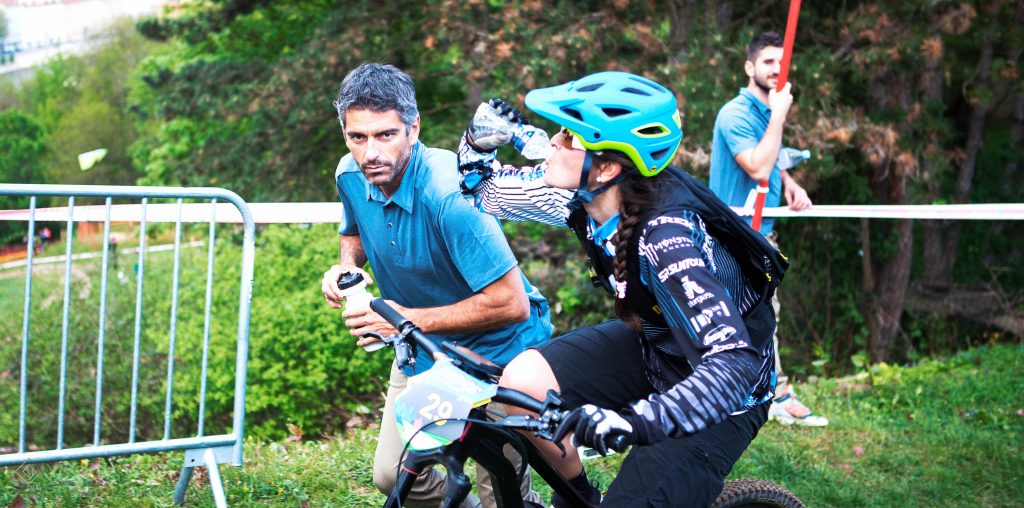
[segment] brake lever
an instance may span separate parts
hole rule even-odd
[[[395,349],[396,362],[399,368],[406,366],[414,367],[416,363],[415,357],[416,353],[414,346],[405,340],[396,339],[393,344]]]
[[[404,333],[401,332],[385,336],[376,332],[366,332],[361,336],[375,338],[387,346],[395,349],[396,362],[398,367],[409,366],[415,366],[415,361],[416,351],[415,344],[407,338],[408,334],[412,332],[408,330]]]
[[[374,338],[378,340],[388,346],[392,345],[391,342],[391,336],[386,337],[380,333],[374,332],[367,332],[363,333],[361,337],[369,337]]]
[[[542,410],[540,417],[544,427],[534,434],[555,444],[562,454],[563,459],[566,455],[566,451],[561,441],[555,439],[556,432],[565,414],[564,401],[558,392],[549,389],[546,394],[545,399],[542,405]]]
[[[542,421],[530,415],[507,415],[500,420],[500,425],[503,427],[520,430],[528,430],[536,432],[539,434],[543,429],[543,425]]]

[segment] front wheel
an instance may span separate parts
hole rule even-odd
[[[804,508],[804,504],[790,491],[782,486],[766,480],[744,478],[727,482],[718,498],[711,504],[711,508]]]

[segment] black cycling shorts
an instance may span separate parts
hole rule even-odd
[[[550,366],[561,389],[561,393],[568,407],[576,407],[589,403],[601,407],[617,409],[652,393],[654,389],[646,376],[639,333],[621,321],[613,320],[594,326],[577,329],[536,347]]]

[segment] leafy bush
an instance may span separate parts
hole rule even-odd
[[[55,447],[60,401],[61,355],[64,342],[64,265],[38,265],[33,274],[27,365],[26,443],[46,448]],[[67,351],[64,442],[70,447],[92,442],[95,412],[100,280],[99,262],[74,264],[68,303]],[[132,367],[134,341],[135,281],[130,260],[122,258],[109,276],[105,326],[102,424],[104,441],[126,442],[130,427]],[[0,322],[0,399],[0,443],[7,445],[17,442],[21,369],[24,282],[22,270],[4,273],[3,315],[10,316]],[[139,398],[137,420],[139,437],[158,437],[163,424],[161,365],[165,364],[145,323],[140,340]],[[153,312],[153,302],[148,291],[143,306],[144,312]],[[167,261],[166,256],[150,255],[148,262],[155,264]],[[148,288],[159,287],[152,274],[146,274]]]
[[[287,422],[313,433],[332,433],[339,430],[353,410],[380,393],[391,358],[387,350],[371,355],[357,348],[341,322],[340,313],[327,307],[320,292],[321,273],[337,258],[336,229],[327,225],[307,229],[278,225],[259,232],[251,316],[247,403],[247,434],[268,437],[287,436]],[[33,282],[29,356],[28,441],[45,447],[56,440],[63,316],[63,265],[38,265]],[[218,232],[211,309],[205,435],[230,432],[234,393],[241,257],[240,233],[223,227]],[[100,263],[75,262],[70,292],[65,443],[79,445],[92,440],[99,317]],[[146,257],[141,334],[138,439],[157,439],[163,436],[172,301],[173,259],[169,253],[149,253]],[[172,437],[195,435],[199,409],[206,295],[207,249],[203,247],[182,249],[175,331]],[[123,443],[128,437],[135,313],[135,258],[122,253],[109,274],[103,386],[103,440]],[[21,273],[8,273],[3,296],[4,314],[12,317],[0,324],[0,399],[0,443],[16,443],[18,431],[23,280]],[[183,242],[205,238],[205,227],[185,227]],[[165,239],[171,230],[151,231]]]

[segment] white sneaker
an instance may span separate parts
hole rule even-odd
[[[829,421],[826,417],[814,415],[812,411],[799,401],[791,385],[788,385],[779,396],[773,400],[768,413],[769,419],[773,419],[783,424],[788,425],[792,424],[813,427],[823,427],[828,425]]]

